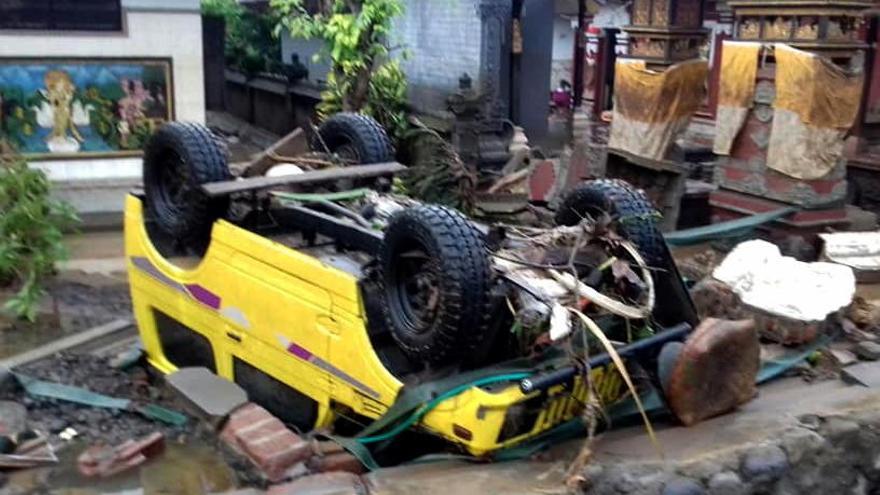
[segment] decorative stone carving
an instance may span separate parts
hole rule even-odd
[[[766,150],[769,144],[770,138],[770,133],[768,128],[764,127],[752,133],[750,136],[751,139],[760,150]],[[772,112],[771,115],[772,118]]]
[[[775,99],[775,85],[773,81],[761,80],[756,84],[754,101],[760,104],[771,105]]]
[[[804,16],[798,18],[798,25],[795,32],[795,39],[804,40],[814,40],[818,39],[818,18],[814,16]]]
[[[765,27],[764,39],[771,40],[788,40],[791,36],[791,21],[785,17],[779,16],[771,23],[766,24]]]
[[[753,114],[757,120],[763,123],[768,123],[772,120],[774,115],[774,111],[773,107],[768,104],[762,104],[756,104],[753,110],[752,109]]]
[[[760,39],[760,18],[745,18],[739,23],[738,34],[738,38],[745,40]]]
[[[508,114],[508,106],[507,99],[501,94],[502,58],[508,56],[504,48],[509,42],[511,38],[511,26],[512,7],[511,0],[480,0],[478,10],[482,23],[481,62],[481,92],[487,103],[487,113],[489,117],[501,118]]]

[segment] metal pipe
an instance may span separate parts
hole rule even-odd
[[[652,336],[617,349],[618,355],[624,359],[631,358],[656,347],[661,347],[668,342],[679,341],[688,335],[693,327],[688,323],[681,323],[673,327],[664,330]],[[527,394],[540,390],[544,390],[558,384],[567,382],[582,372],[582,366],[572,365],[555,370],[542,375],[537,375],[520,380],[520,388],[523,393]],[[588,360],[588,369],[604,366],[612,361],[610,354],[604,353]]]

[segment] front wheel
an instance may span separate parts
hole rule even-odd
[[[143,180],[147,215],[162,233],[179,243],[201,252],[207,248],[213,221],[226,215],[229,205],[229,198],[211,198],[202,191],[201,186],[206,183],[230,180],[226,151],[205,126],[189,123],[172,122],[164,125],[149,139],[145,147],[143,162]]]
[[[353,113],[338,113],[326,119],[320,126],[312,144],[312,148],[322,152],[327,151],[352,164],[369,164],[390,162],[394,161],[395,153],[392,143],[384,128],[374,119],[365,115]]]
[[[383,316],[397,344],[410,358],[438,365],[453,364],[482,351],[491,339],[489,329],[492,279],[489,258],[481,235],[462,214],[442,206],[419,206],[399,212],[389,222],[380,256],[382,307]]]
[[[635,244],[652,271],[657,297],[653,316],[661,325],[670,327],[683,322],[696,326],[698,319],[695,308],[657,223],[659,214],[644,194],[626,182],[618,179],[598,179],[578,185],[564,196],[556,213],[555,220],[558,225],[574,226],[586,217],[597,218],[604,213],[616,220],[618,234]]]

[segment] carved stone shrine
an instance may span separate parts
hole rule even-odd
[[[715,170],[715,181],[719,188],[711,197],[714,221],[723,221],[794,205],[802,207],[800,212],[790,215],[773,225],[772,230],[783,233],[807,235],[848,221],[844,206],[847,190],[845,157],[841,156],[836,165],[825,176],[809,179],[797,178],[767,167],[768,150],[775,113],[777,67],[773,49],[774,43],[785,43],[792,47],[827,57],[838,67],[859,72],[864,59],[865,20],[861,13],[875,4],[869,0],[728,0],[735,17],[734,41],[762,42],[754,88],[754,97],[744,123],[732,143],[728,156],[721,156]]]

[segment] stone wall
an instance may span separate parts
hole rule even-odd
[[[446,108],[446,97],[458,88],[458,80],[465,72],[473,79],[475,87],[479,87],[481,64],[482,25],[479,8],[479,0],[407,0],[405,15],[396,22],[393,37],[396,44],[404,45],[410,53],[409,59],[401,62],[410,84],[410,100],[418,110],[428,113],[443,112]]]
[[[795,424],[759,443],[741,446],[686,462],[628,463],[624,461],[606,465],[594,464],[587,466],[584,474],[589,484],[582,493],[594,495],[618,494],[643,495],[702,495],[797,494],[858,494],[877,493],[880,479],[880,411],[868,409],[826,416],[809,414],[800,416]]]
[[[174,103],[176,118],[183,121],[205,122],[205,110],[201,19],[198,0],[123,0],[124,20],[124,31],[120,33],[91,33],[0,31],[0,57],[170,57],[173,62]],[[59,196],[72,202],[83,215],[110,213],[115,216],[121,211],[125,192],[140,183],[141,158],[111,158],[107,159],[77,159],[37,161],[31,164],[45,171],[56,184]]]

